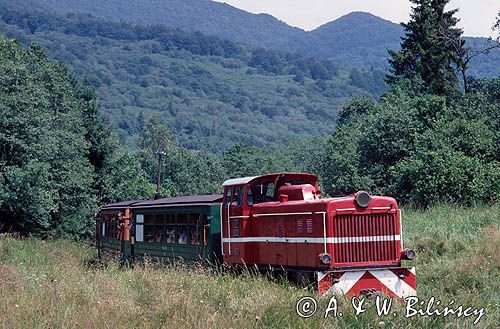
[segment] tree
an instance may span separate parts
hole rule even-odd
[[[348,123],[356,119],[357,117],[362,116],[374,110],[375,105],[372,99],[367,97],[359,97],[351,100],[345,104],[341,110],[338,115],[338,124],[343,125]]]
[[[141,166],[138,154],[121,150],[117,147],[111,156],[106,159],[102,182],[102,187],[106,198],[103,202],[116,202],[131,199],[141,199],[150,198],[154,195],[155,189],[155,185],[150,181],[148,176]]]
[[[148,153],[155,154],[159,151],[165,151],[169,149],[173,146],[173,141],[171,133],[169,129],[161,120],[160,115],[155,115],[148,118],[145,123],[145,126],[140,138],[140,145],[142,153]]]
[[[394,196],[400,201],[423,207],[442,201],[469,204],[484,202],[497,202],[500,198],[500,121],[497,114],[499,109],[498,78],[490,81],[475,82],[466,96],[459,95],[450,102],[447,97],[429,94],[420,95],[408,94],[398,85],[384,95],[378,103],[368,106],[359,100],[346,105],[344,111],[344,120],[329,140],[323,154],[320,170],[325,193],[338,196],[364,189],[374,193]]]
[[[158,156],[156,152],[161,151],[166,152],[162,158],[161,171],[161,187],[160,194],[165,197],[178,195],[211,193],[219,191],[222,178],[219,164],[213,156],[199,152],[188,150],[175,146],[173,142],[173,138],[168,127],[162,122],[159,116],[153,116],[146,119],[145,128],[141,136],[141,149],[139,152],[142,168],[145,172],[149,182],[156,182]]]
[[[85,78],[80,84],[76,79],[73,79],[73,85],[77,92],[76,95],[80,101],[82,109],[82,116],[85,129],[85,138],[89,145],[87,157],[89,161],[92,165],[95,176],[93,187],[97,192],[99,201],[108,201],[110,196],[106,192],[104,188],[104,171],[107,159],[112,156],[113,150],[111,143],[110,128],[105,126],[99,112],[99,105],[96,98],[95,91],[91,85],[89,79]]]
[[[236,177],[242,177],[256,175],[260,174],[264,163],[258,153],[258,150],[250,146],[243,143],[238,143],[225,152],[221,161],[222,166],[227,177],[235,178]]]
[[[413,5],[410,23],[402,24],[406,32],[399,51],[389,50],[391,71],[386,80],[391,84],[406,79],[414,82],[414,86],[421,92],[426,92],[438,95],[450,95],[458,89],[458,81],[453,66],[459,61],[456,47],[463,48],[461,40],[462,30],[455,27],[458,21],[455,15],[459,9],[445,11],[445,7],[451,0],[411,0]],[[440,36],[447,35],[446,39]],[[457,51],[463,52],[462,48]]]
[[[86,138],[87,128],[83,103],[77,96],[79,90],[63,65],[49,61],[42,48],[34,44],[25,50],[16,42],[0,38],[0,177],[1,186],[0,218],[2,218],[2,230],[6,229],[34,233],[54,232],[75,237],[89,236],[92,231],[92,214],[97,206],[97,198],[93,186],[95,177],[89,157],[91,145]]]

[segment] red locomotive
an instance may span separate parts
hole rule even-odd
[[[254,264],[260,267],[282,269],[295,274],[296,278],[316,278],[320,294],[332,292],[352,295],[369,294],[379,291],[391,296],[404,297],[416,294],[416,280],[414,268],[401,267],[401,260],[415,258],[415,252],[410,249],[403,249],[401,235],[401,213],[395,200],[389,197],[372,196],[362,191],[346,197],[321,199],[316,176],[311,174],[291,173],[279,173],[224,181],[224,194],[222,212],[222,250],[224,262],[232,264]]]

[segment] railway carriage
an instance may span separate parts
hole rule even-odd
[[[214,264],[223,261],[220,257],[220,214],[222,195],[199,195],[197,196],[187,196],[145,201],[134,204],[131,209],[133,213],[132,233],[134,256],[140,258],[146,255],[157,258],[162,258],[168,261],[182,260],[188,263],[197,262],[209,262]]]
[[[234,266],[250,265],[266,270],[283,271],[298,281],[316,281],[319,292],[325,294],[369,295],[379,293],[402,298],[416,294],[415,268],[402,266],[402,260],[412,260],[416,255],[411,249],[403,248],[401,229],[401,213],[394,198],[379,196],[372,196],[362,191],[352,195],[336,198],[321,198],[316,175],[299,173],[277,173],[228,180],[223,183],[223,195],[188,196],[154,200],[133,200],[101,207],[98,224],[98,247],[104,250],[113,250],[120,253],[125,261],[147,255],[171,261],[181,259],[187,262],[224,263]],[[114,231],[105,227],[108,222],[116,227],[119,232]]]
[[[100,254],[105,253],[118,254],[125,264],[137,259],[141,259],[146,256],[167,261],[182,260],[189,263],[197,261],[215,263],[221,263],[220,240],[220,214],[222,195],[197,195],[151,200],[133,200],[116,203],[103,206],[97,217],[96,242]]]

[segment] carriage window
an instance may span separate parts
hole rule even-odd
[[[116,214],[109,214],[104,216],[105,230],[105,236],[110,238],[117,239],[118,237],[118,227],[119,223]]]
[[[165,229],[165,234],[164,239],[165,243],[170,244],[175,244],[176,242],[176,231],[175,218],[175,214],[166,214],[165,217],[165,224],[166,222]]]
[[[190,218],[189,232],[190,234],[190,243],[193,245],[198,245],[200,244],[199,233],[199,228],[201,224],[201,220],[200,219],[201,215],[198,213],[193,213],[195,214],[190,214],[189,218]]]
[[[149,214],[144,216],[144,241],[147,242],[151,243],[155,242],[155,230],[154,219],[154,215]]]
[[[195,225],[191,225],[190,230],[191,235],[190,236],[190,241],[192,245],[199,245],[200,243],[199,226]]]
[[[178,244],[188,244],[188,225],[179,225],[178,227],[178,231],[177,240]]]
[[[163,225],[156,225],[155,228],[155,243],[162,243],[164,242],[165,230],[165,226]]]
[[[110,216],[107,214],[106,213],[103,217],[104,232],[104,236],[108,237],[109,236],[109,232],[111,224],[110,221]]]
[[[177,243],[176,242],[176,225],[166,225],[165,238],[166,243],[173,244]]]
[[[188,244],[189,242],[188,237],[189,239],[188,230],[189,222],[188,215],[185,213],[181,213],[183,214],[178,214],[177,219],[178,224],[177,227],[177,234],[176,239],[178,244]]]

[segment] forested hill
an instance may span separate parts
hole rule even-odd
[[[64,13],[73,12],[88,13],[116,22],[124,21],[140,24],[165,24],[188,31],[200,31],[205,34],[216,36],[234,41],[304,54],[321,60],[332,59],[338,66],[362,69],[385,69],[387,65],[387,49],[397,49],[403,32],[402,27],[394,23],[368,13],[358,12],[351,13],[324,25],[313,31],[307,32],[290,26],[267,14],[252,14],[223,3],[206,0],[33,0],[0,0],[0,4],[9,4],[27,9]],[[480,55],[472,61],[470,73],[478,77],[500,77],[500,66],[496,65],[500,59],[500,51],[496,50],[486,56]],[[487,39],[483,38],[465,38],[471,45],[482,48]]]
[[[312,133],[332,133],[338,110],[346,100],[357,95],[377,96],[384,90],[383,73],[379,71],[341,71],[330,61],[321,62],[298,55],[248,46],[196,33],[190,33],[159,25],[143,26],[126,23],[113,23],[85,14],[69,14],[65,16],[47,13],[26,12],[4,8],[0,12],[0,32],[25,44],[36,42],[48,50],[51,57],[63,61],[78,78],[87,75],[97,90],[105,117],[119,128],[121,143],[132,148],[136,145],[136,136],[143,128],[144,118],[157,112],[169,126],[182,146],[219,152],[238,142],[259,145],[282,140],[288,136],[306,136]]]
[[[287,43],[297,35],[306,33],[298,28],[293,28],[269,15],[264,14],[255,15],[233,7],[229,5],[208,0],[68,0],[1,0],[0,3],[9,3],[26,9],[41,10],[61,13],[76,12],[89,13],[107,20],[118,22],[123,21],[139,24],[165,24],[191,32],[200,31],[206,34],[241,42],[257,44],[272,47],[277,46],[281,49],[290,50],[294,47],[288,47]]]

